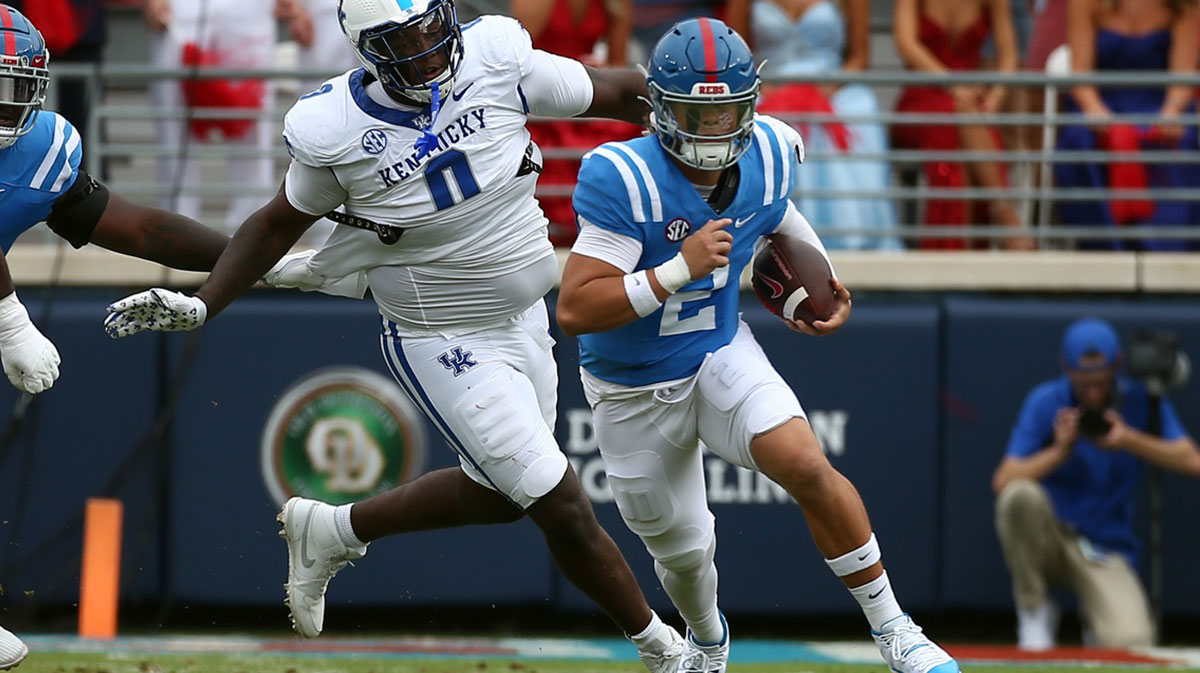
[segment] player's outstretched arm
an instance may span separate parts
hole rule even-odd
[[[582,116],[608,118],[625,121],[642,126],[648,126],[649,105],[645,101],[647,94],[645,76],[632,69],[596,68],[585,66],[593,86],[593,94],[592,103]]]
[[[110,191],[84,171],[80,171],[71,186],[55,199],[46,222],[50,228],[77,248],[93,243],[110,250],[184,270],[210,271],[228,242],[229,238],[179,214],[135,204]]]
[[[215,316],[265,275],[299,239],[302,234],[320,217],[301,212],[291,205],[283,187],[271,201],[248,218],[235,235],[215,266],[212,273],[195,294],[206,304],[208,317]]]
[[[35,394],[50,388],[58,377],[60,358],[55,346],[33,324],[26,309],[18,299],[5,258],[0,253],[0,357],[5,373],[13,385],[24,392]]]
[[[230,240],[227,236],[184,216],[168,211],[138,205],[114,193],[99,220],[91,237],[91,242],[109,250],[155,262],[176,269],[195,271],[211,271]]]
[[[129,296],[109,306],[104,324],[106,332],[113,338],[128,336],[145,330],[174,331],[195,329],[217,314],[242,293],[265,275],[319,216],[302,213],[290,204],[282,188],[274,199],[247,219],[218,260],[209,277],[194,296],[157,288]]]

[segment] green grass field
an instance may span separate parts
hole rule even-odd
[[[34,651],[15,672],[20,673],[515,673],[643,673],[644,669],[632,663],[612,662],[543,661],[529,662],[493,659],[481,660],[459,659],[398,659],[311,657],[284,657],[253,655],[198,654],[194,655],[165,655],[42,653]],[[888,673],[883,665],[824,664],[797,662],[730,666],[731,673]],[[1087,667],[1032,664],[1023,666],[1005,665],[973,665],[965,670],[992,673],[1139,673],[1150,669],[1146,667]],[[1171,668],[1175,672],[1200,673],[1200,669]]]

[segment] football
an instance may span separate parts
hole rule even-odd
[[[834,293],[830,283],[832,275],[828,262],[817,248],[801,239],[781,234],[774,234],[767,237],[766,243],[760,247],[753,261],[752,285],[760,301],[773,313],[781,317],[808,324],[829,319],[834,307]]]

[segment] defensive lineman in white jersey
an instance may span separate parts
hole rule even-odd
[[[284,135],[293,158],[281,193],[245,222],[195,297],[154,288],[111,305],[106,327],[114,337],[144,330],[193,329],[214,316],[265,273],[316,219],[340,207],[342,224],[314,256],[301,255],[273,281],[315,286],[339,278],[358,296],[369,286],[382,314],[381,350],[398,382],[458,452],[461,468],[436,471],[372,499],[340,507],[293,497],[279,515],[289,547],[288,600],[296,630],[311,638],[322,631],[325,585],[347,561],[365,555],[367,542],[391,534],[470,524],[510,522],[528,514],[542,530],[557,565],[631,637],[648,667],[656,673],[674,672],[683,651],[682,637],[652,613],[617,547],[599,525],[577,479],[553,438],[557,378],[543,297],[556,280],[557,266],[546,232],[547,223],[533,196],[540,155],[524,126],[529,114],[566,117],[583,114],[641,122],[645,81],[634,72],[595,69],[533,49],[528,34],[512,18],[488,17],[460,26],[451,0],[357,0],[340,4],[341,24],[364,66],[303,95],[286,117]]]

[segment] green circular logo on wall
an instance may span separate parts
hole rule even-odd
[[[262,471],[267,488],[278,506],[294,495],[336,504],[354,502],[390,489],[419,475],[424,467],[426,447],[422,419],[395,382],[373,371],[353,367],[319,370],[287,389],[270,412],[261,442]]]

